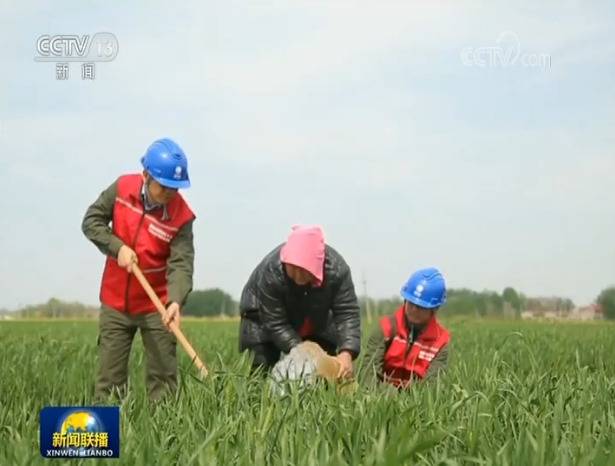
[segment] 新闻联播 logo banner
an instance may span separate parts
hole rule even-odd
[[[120,446],[119,431],[119,407],[44,407],[40,413],[40,451],[42,456],[48,458],[118,458]]]

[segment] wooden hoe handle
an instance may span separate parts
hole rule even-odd
[[[194,364],[200,372],[201,377],[205,377],[209,374],[207,368],[183,333],[178,326],[177,321],[172,321],[169,327]],[[145,277],[143,273],[136,263],[132,263],[132,272],[135,276],[163,318],[166,316],[166,308],[157,295]]]

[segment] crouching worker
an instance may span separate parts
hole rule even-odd
[[[352,361],[360,352],[360,318],[359,307],[349,267],[339,253],[325,243],[323,232],[319,226],[298,226],[293,228],[286,243],[277,247],[263,259],[253,272],[243,290],[240,302],[241,321],[239,342],[241,351],[249,351],[253,356],[253,369],[261,367],[267,370],[273,367],[280,358],[281,353],[287,353],[304,340],[316,341],[327,353],[335,356],[339,362],[338,377],[349,377],[352,373]]]
[[[150,399],[159,399],[167,390],[176,391],[177,380],[176,339],[164,326],[175,322],[179,325],[180,309],[192,287],[193,262],[194,256],[192,225],[195,216],[183,198],[177,191],[190,185],[187,169],[187,159],[181,148],[170,139],[160,139],[151,145],[142,159],[143,172],[121,176],[105,190],[88,209],[82,223],[83,233],[107,256],[100,292],[101,308],[99,320],[99,367],[95,388],[96,399],[104,399],[111,392],[124,393],[126,388],[129,356],[135,332],[140,330],[145,350],[147,388]],[[131,274],[133,263],[137,264],[166,307],[167,313],[164,322],[138,281]]]
[[[447,365],[450,334],[436,319],[436,312],[446,299],[445,281],[441,273],[435,268],[427,268],[415,272],[400,291],[405,303],[392,315],[383,317],[368,341],[363,368],[363,381],[369,385],[382,381],[404,389],[416,381],[434,378],[445,369]]]

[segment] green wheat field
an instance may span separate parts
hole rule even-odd
[[[107,463],[134,465],[236,465],[322,465],[479,464],[518,465],[615,464],[615,326],[606,322],[566,323],[472,320],[451,320],[444,322],[453,333],[452,358],[447,375],[432,385],[416,385],[408,392],[396,393],[383,387],[370,389],[361,387],[354,394],[343,394],[324,384],[308,390],[293,389],[284,397],[272,395],[266,378],[249,376],[249,364],[237,351],[237,322],[189,321],[181,326],[212,371],[211,377],[202,382],[195,378],[189,362],[178,346],[180,365],[180,390],[177,397],[152,406],[145,395],[142,343],[137,335],[131,359],[131,393],[121,403],[121,451],[119,460],[44,460],[39,453],[39,411],[45,406],[92,405],[94,377],[97,365],[97,322],[79,321],[0,322],[0,465]]]

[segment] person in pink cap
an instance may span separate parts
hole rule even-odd
[[[360,352],[360,317],[359,306],[349,266],[337,251],[325,243],[324,235],[321,226],[294,226],[287,241],[266,255],[252,273],[242,292],[240,303],[241,322],[239,343],[241,351],[250,351],[253,355],[253,368],[271,369],[280,358],[281,353],[289,353],[293,347],[305,340],[314,341],[330,354],[335,355],[340,363],[339,377],[352,376],[352,361]]]

